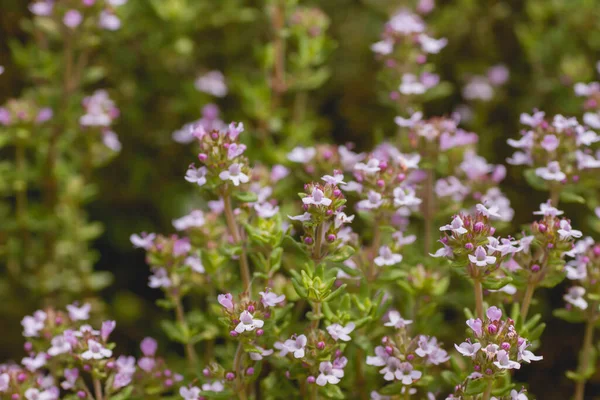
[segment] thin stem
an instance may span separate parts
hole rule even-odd
[[[483,321],[484,320],[483,305],[483,293],[482,284],[480,280],[475,278],[474,282],[475,300],[477,317]]]
[[[282,1],[278,1],[273,12],[272,21],[272,27],[275,35],[273,47],[274,49],[274,61],[272,83],[273,98],[272,105],[272,109],[274,110],[279,107],[281,99],[281,94],[285,92],[286,88],[285,77],[285,40],[283,35],[283,31],[285,22],[285,3]]]
[[[521,307],[520,315],[523,323],[526,321],[527,316],[530,305],[536,286],[533,282],[529,282],[527,286],[526,290]]]
[[[434,170],[428,169],[426,172],[425,186],[424,207],[423,213],[424,217],[424,228],[425,232],[424,236],[424,252],[426,257],[431,251],[433,233],[434,229],[433,228],[435,211],[434,184],[435,180],[434,175]]]
[[[22,244],[23,248],[27,248],[28,235],[27,228],[27,208],[28,204],[27,193],[26,163],[25,144],[22,140],[18,140],[16,147],[16,166],[19,178],[19,185],[16,191],[16,214],[19,227],[21,231],[23,243]]]
[[[376,257],[380,247],[381,239],[381,235],[380,224],[379,219],[375,219],[372,247],[371,250],[372,256],[369,264],[369,268],[367,276],[367,280],[373,280],[376,275],[377,267],[374,261]]]
[[[235,355],[233,367],[236,375],[236,380],[238,396],[239,400],[246,400],[247,398],[246,389],[243,383],[242,374],[241,367],[242,369],[242,358],[244,354],[243,345],[242,341],[240,341],[237,348]]]
[[[311,329],[314,330],[318,329],[320,321],[321,306],[321,302],[315,302],[313,308],[313,317],[319,317],[312,320],[311,325]]]
[[[316,383],[313,383],[311,384],[310,385],[310,400],[318,400],[319,396],[318,395],[318,385],[317,387]]]
[[[321,252],[323,236],[323,224],[321,224],[316,228],[315,233],[315,244],[314,244],[312,257],[316,264],[320,261],[321,257]]]
[[[224,207],[224,211],[229,232],[233,238],[235,243],[241,245],[242,253],[240,256],[240,274],[242,279],[243,289],[244,292],[248,291],[250,286],[250,272],[247,255],[245,247],[241,242],[241,239],[238,227],[234,217],[230,194],[226,192],[223,196]]]
[[[490,400],[492,389],[493,384],[493,380],[489,378],[488,383],[486,389],[483,395],[482,400]]]
[[[103,400],[101,384],[100,380],[98,378],[94,378],[93,381],[94,390],[95,394],[95,399],[98,400]]]
[[[550,195],[551,205],[555,207],[557,207],[559,203],[560,197],[560,186],[552,185],[550,188]]]
[[[357,384],[359,389],[360,395],[361,400],[369,400],[369,395],[367,389],[366,381],[364,373],[364,367],[365,353],[362,348],[358,347],[356,354],[356,364]]]
[[[187,332],[189,331],[184,312],[183,307],[180,296],[174,296],[176,316],[178,322],[183,328]],[[185,343],[185,351],[188,362],[190,369],[195,371],[198,365],[198,358],[194,346],[190,343]]]
[[[409,387],[404,386],[403,388],[404,390],[404,400],[409,400],[410,398],[410,392]]]
[[[590,359],[590,354],[592,350],[594,328],[596,321],[596,310],[598,307],[598,303],[594,302],[591,306],[590,315],[586,324],[582,348],[581,350],[578,371],[580,375],[585,375],[589,367]],[[582,379],[584,380],[576,382],[574,400],[584,400],[585,388],[587,379]]]

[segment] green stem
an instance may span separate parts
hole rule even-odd
[[[94,390],[95,394],[95,400],[103,400],[102,393],[101,383],[99,379],[98,378],[94,378],[93,381]]]
[[[404,400],[409,400],[410,398],[410,388],[407,386],[405,386],[403,387],[404,391]]]
[[[377,256],[380,247],[381,241],[381,236],[380,223],[378,218],[376,217],[374,227],[372,247],[371,251],[372,255],[369,265],[369,271],[368,269],[367,279],[370,281],[376,277],[377,273],[377,267],[374,261]]]
[[[240,256],[240,274],[242,279],[243,289],[244,292],[248,291],[250,286],[250,272],[247,255],[245,247],[241,242],[241,238],[234,215],[230,195],[227,191],[223,196],[224,207],[224,211],[229,232],[233,238],[235,243],[241,246],[242,250],[242,254]]]
[[[490,400],[492,389],[493,384],[493,380],[489,378],[488,383],[485,391],[483,394],[482,400]]]
[[[524,324],[526,321],[528,312],[533,296],[536,286],[533,282],[529,282],[527,286],[526,290],[521,307],[520,316],[521,316],[521,320]]]
[[[592,352],[594,327],[596,322],[596,310],[598,307],[598,302],[591,303],[590,315],[586,324],[582,348],[581,350],[578,371],[580,375],[585,375],[589,367],[590,359],[590,353]],[[577,400],[584,400],[585,388],[587,379],[585,379],[576,383],[574,399]]]
[[[321,309],[321,303],[319,302],[315,302],[313,308],[313,317],[320,317]],[[320,318],[316,318],[312,320],[311,325],[311,329],[314,330],[318,329],[320,321]]]
[[[425,188],[425,192],[423,208],[424,208],[424,234],[424,252],[426,257],[430,254],[431,250],[433,234],[434,228],[433,229],[435,210],[434,186],[435,182],[434,172],[431,168],[426,171]]]
[[[241,370],[242,366],[242,358],[244,353],[242,340],[240,341],[237,348],[235,355],[233,367],[236,375],[236,383],[239,400],[246,400],[247,398],[246,389],[243,383],[242,372]]]
[[[559,203],[560,199],[560,186],[558,186],[552,185],[550,189],[550,195],[551,205],[555,207],[557,207]]]
[[[483,304],[483,293],[482,284],[480,280],[478,279],[473,280],[474,285],[475,297],[476,309],[477,317],[483,321],[484,321]]]
[[[315,243],[313,249],[313,259],[317,264],[320,260],[322,255],[321,252],[323,236],[323,224],[321,224],[316,228],[315,233]]]
[[[186,321],[182,303],[179,295],[174,296],[175,308],[177,321],[181,325],[185,332],[189,332],[189,328]],[[198,365],[198,358],[194,346],[190,343],[186,343],[185,348],[186,358],[188,359],[188,363],[191,370],[195,371]]]

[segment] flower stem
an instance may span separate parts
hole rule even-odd
[[[482,400],[490,400],[492,389],[493,384],[493,380],[489,378],[488,383],[485,391],[483,394]]]
[[[179,295],[174,297],[176,316],[178,322],[182,327],[186,333],[189,332],[189,329],[186,321],[182,303]],[[186,356],[188,360],[189,366],[191,370],[195,371],[198,365],[198,358],[194,346],[190,343],[185,343],[185,350]]]
[[[433,231],[434,215],[435,214],[434,207],[435,207],[434,200],[434,183],[435,181],[434,172],[431,168],[426,171],[425,188],[425,195],[423,207],[424,225],[424,251],[426,258],[431,251]]]
[[[315,302],[313,308],[313,317],[315,317],[320,316],[321,308],[321,303],[319,302]],[[318,329],[320,321],[320,318],[316,318],[312,320],[311,325],[311,329],[314,330]]]
[[[99,379],[98,378],[94,378],[93,381],[94,390],[95,394],[95,400],[103,400],[102,393],[101,383]]]
[[[475,297],[476,309],[477,317],[483,321],[484,320],[483,305],[483,293],[482,284],[480,280],[478,279],[473,280],[474,285]]]
[[[381,236],[380,223],[378,217],[375,221],[373,235],[373,239],[371,251],[372,255],[367,276],[367,279],[370,281],[374,279],[376,275],[376,268],[375,259],[379,250],[381,241]]]
[[[242,279],[243,289],[244,292],[248,291],[250,284],[250,273],[247,255],[245,247],[241,242],[241,239],[238,227],[234,217],[230,194],[226,192],[223,196],[224,207],[224,211],[229,232],[233,238],[235,243],[241,245],[242,253],[240,256],[240,274]]]
[[[560,186],[552,185],[550,189],[550,196],[551,204],[553,207],[557,207],[559,203],[560,199]]]
[[[233,368],[235,372],[238,397],[241,400],[246,400],[247,398],[246,389],[243,383],[241,367],[242,367],[242,358],[244,353],[242,340],[240,341],[237,348],[235,355],[234,361]]]
[[[315,233],[315,243],[314,245],[312,257],[316,264],[320,261],[321,257],[321,251],[323,235],[323,224],[321,224],[316,228]]]
[[[590,359],[590,354],[592,350],[594,328],[596,321],[596,310],[598,307],[598,303],[594,302],[591,306],[590,310],[590,315],[587,321],[584,336],[580,357],[578,369],[579,374],[585,375],[589,367]],[[587,379],[582,380],[577,382],[575,390],[574,400],[584,400],[585,386]]]
[[[520,316],[521,316],[521,320],[523,323],[526,322],[528,312],[530,305],[536,286],[533,282],[529,282],[527,286],[526,290],[521,307]]]

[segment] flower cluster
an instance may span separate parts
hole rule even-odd
[[[532,344],[525,338],[520,336],[516,330],[513,321],[509,318],[504,320],[502,310],[493,306],[487,309],[485,320],[478,319],[470,319],[466,322],[472,333],[471,337],[459,345],[455,344],[456,350],[463,356],[472,359],[474,372],[471,373],[465,383],[455,388],[455,395],[461,395],[475,381],[481,379],[492,379],[498,375],[504,374],[507,370],[520,369],[521,364],[542,360],[543,356],[536,356],[529,348]]]
[[[64,5],[60,2],[56,3],[52,0],[37,0],[29,5],[29,10],[35,15],[39,17],[50,17],[60,20],[68,28],[74,30],[81,26],[91,25],[95,24],[102,29],[112,31],[120,29],[121,25],[121,21],[116,14],[116,9],[125,4],[128,0],[81,0],[79,4],[74,4]]]
[[[486,102],[492,100],[495,94],[495,88],[502,86],[508,81],[510,73],[508,69],[505,65],[500,64],[490,67],[486,72],[486,76],[478,75],[469,77],[468,81],[463,88],[462,92],[463,96],[466,100],[480,100]]]
[[[218,130],[218,131],[227,129],[226,124],[219,118],[220,112],[219,108],[216,104],[209,103],[202,108],[201,113],[201,118],[190,123],[185,124],[181,129],[177,130],[172,133],[172,139],[176,142],[183,144],[188,144],[193,142],[195,138],[194,133],[196,126],[201,126],[206,131]]]
[[[53,114],[53,110],[47,107],[41,108],[33,102],[25,100],[17,100],[13,99],[8,101],[5,106],[0,107],[0,125],[7,126],[13,126],[26,125],[24,126],[38,125],[44,123],[52,118]]]
[[[202,187],[208,183],[207,187],[212,187],[221,186],[227,183],[237,186],[250,182],[250,170],[247,159],[243,155],[247,146],[239,142],[239,134],[244,131],[243,124],[239,124],[231,123],[227,130],[214,130],[207,132],[202,124],[195,124],[193,135],[198,139],[200,146],[200,153],[198,157],[202,165],[197,168],[193,164],[189,166],[185,178],[188,181]]]
[[[580,310],[587,310],[590,304],[597,308],[600,301],[597,294],[600,293],[600,244],[595,243],[591,237],[587,237],[575,243],[572,250],[566,254],[574,258],[565,267],[567,279],[573,282],[573,286],[569,288],[567,294],[564,295],[564,300],[568,303],[567,307],[573,307]]]
[[[527,165],[532,167],[538,177],[554,186],[566,183],[577,183],[591,169],[600,168],[600,155],[592,153],[594,144],[600,142],[600,136],[595,132],[580,124],[576,118],[557,115],[550,121],[546,120],[544,112],[536,111],[531,115],[521,114],[521,123],[528,127],[518,140],[509,139],[508,144],[518,150],[506,161],[513,165]]]
[[[119,116],[119,110],[109,96],[106,90],[96,90],[92,95],[84,98],[82,103],[85,113],[80,117],[79,122],[82,127],[92,130],[97,130],[101,133],[103,142],[106,147],[116,152],[120,151],[122,146],[116,133],[111,130],[111,126],[116,118]]]

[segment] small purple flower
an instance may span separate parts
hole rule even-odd
[[[77,380],[79,376],[79,371],[76,367],[71,369],[65,368],[64,371],[64,375],[65,379],[66,380],[61,383],[61,387],[65,390],[70,390],[74,388]],[[2,391],[1,389],[0,392]]]
[[[52,0],[39,0],[29,5],[29,9],[34,15],[41,16],[50,16],[52,13],[53,9],[53,5],[54,5]]]
[[[229,311],[233,310],[234,306],[233,299],[232,295],[229,293],[225,294],[221,294],[217,296],[218,302]]]
[[[352,322],[343,327],[339,324],[333,324],[327,327],[327,332],[331,335],[333,339],[337,341],[338,339],[346,342],[351,340],[351,337],[349,335],[355,328],[355,324]]]
[[[301,147],[295,147],[287,156],[288,160],[298,163],[306,164],[314,158],[316,154],[316,149],[312,147],[307,148]]]
[[[379,193],[372,190],[367,194],[367,199],[359,201],[357,204],[357,208],[366,210],[377,209],[383,204],[382,195]]]
[[[213,70],[197,78],[194,85],[197,90],[217,97],[222,97],[226,96],[228,92],[228,88],[223,74],[219,71]]]
[[[283,295],[278,295],[274,293],[269,291],[265,292],[261,291],[262,292],[259,292],[261,299],[262,304],[266,307],[273,307],[282,302],[285,300],[286,296],[282,294]]]
[[[71,344],[67,341],[63,335],[59,335],[54,337],[51,341],[51,347],[47,350],[48,355],[53,357],[62,354],[70,352],[72,348]]]
[[[519,347],[517,360],[520,361],[524,361],[528,363],[531,363],[531,361],[538,361],[543,359],[543,356],[538,356],[534,355],[531,351],[527,350],[527,347],[530,345],[524,340],[522,344]]]
[[[551,205],[550,200],[548,200],[548,202],[540,204],[540,210],[538,211],[533,212],[534,215],[553,216],[553,217],[561,215],[565,212],[559,210]]]
[[[486,217],[490,218],[493,217],[500,219],[501,215],[498,213],[499,209],[497,206],[491,206],[488,208],[486,207],[482,204],[477,204],[476,206],[476,210],[480,213]]]
[[[422,112],[414,112],[410,117],[406,119],[399,116],[395,117],[394,121],[398,126],[403,127],[411,127],[415,126],[418,122],[422,120],[423,114]]]
[[[226,171],[222,171],[219,175],[220,180],[231,180],[234,186],[238,186],[242,183],[246,183],[249,181],[249,177],[244,173],[243,173],[241,169],[242,165],[238,163],[233,163]]]
[[[23,335],[25,337],[37,337],[42,329],[44,329],[47,315],[44,311],[38,310],[32,316],[28,316],[24,317],[20,324],[24,327]]]
[[[152,357],[155,355],[158,346],[156,340],[151,337],[147,337],[142,340],[140,344],[140,348],[143,354],[147,357]]]
[[[329,383],[330,384],[336,384],[340,382],[340,378],[344,377],[344,371],[341,369],[336,369],[331,362],[324,362],[326,361],[320,363],[319,368],[320,373],[316,380],[317,385],[324,386]]]
[[[496,355],[497,361],[494,362],[494,365],[501,369],[520,369],[520,365],[518,362],[510,360],[509,358],[509,354],[504,350],[499,350]]]
[[[383,325],[393,327],[400,329],[405,327],[413,322],[412,320],[406,320],[402,318],[400,313],[397,311],[393,310],[388,313],[388,319],[390,320]]]
[[[66,308],[69,314],[69,318],[73,321],[84,321],[89,319],[89,314],[92,306],[88,303],[86,303],[79,307],[75,304],[67,305]]]
[[[148,286],[152,288],[166,288],[171,287],[172,283],[165,268],[154,268],[153,273],[149,278],[149,282]]]
[[[470,319],[466,321],[466,323],[472,330],[475,334],[477,338],[481,336],[483,332],[482,328],[483,324],[481,320],[478,318],[476,319]]]
[[[205,269],[202,262],[201,258],[198,256],[190,256],[185,259],[184,263],[185,265],[190,267],[193,271],[201,274],[205,273]]]
[[[121,21],[114,13],[104,10],[100,13],[99,20],[99,26],[104,29],[111,31],[115,31],[121,28]]]
[[[495,264],[497,258],[493,256],[488,256],[485,250],[482,246],[478,246],[476,250],[474,255],[470,254],[468,256],[469,260],[474,264],[480,267],[484,267],[490,264]]]
[[[332,199],[327,198],[321,190],[317,188],[314,188],[310,196],[305,196],[307,197],[302,198],[302,202],[306,205],[315,205],[317,206],[322,205],[326,207],[332,204]]]
[[[588,302],[584,298],[586,291],[584,287],[578,286],[574,286],[569,288],[567,294],[563,295],[564,300],[576,307],[585,311],[588,307]]]
[[[89,338],[87,342],[88,346],[88,350],[87,350],[80,355],[85,360],[89,360],[93,359],[98,360],[111,357],[113,352],[109,349],[105,348],[98,342]]]
[[[557,149],[560,143],[560,142],[556,135],[551,134],[549,135],[545,135],[541,142],[541,147],[546,150],[546,151],[551,152]]]
[[[394,205],[397,207],[412,207],[420,205],[422,202],[421,198],[416,197],[416,193],[414,189],[410,187],[402,188],[403,187],[398,187],[393,190],[394,200]]]
[[[494,306],[487,308],[486,314],[489,320],[493,322],[499,321],[502,317],[502,311],[498,308]]]
[[[560,222],[560,228],[557,232],[559,235],[561,240],[568,240],[572,238],[579,238],[582,236],[582,232],[578,230],[572,229],[571,225],[570,224],[566,219],[562,219]]]
[[[68,27],[73,29],[80,25],[83,20],[83,16],[82,15],[79,11],[75,10],[71,9],[73,10],[68,10],[65,14],[63,19],[63,23]]]
[[[346,184],[346,182],[344,182],[344,176],[343,174],[336,171],[333,176],[331,175],[326,175],[322,177],[322,180],[326,182],[327,183],[334,185]]]
[[[447,225],[445,225],[439,228],[440,231],[451,231],[457,234],[458,235],[462,235],[466,233],[468,229],[464,228],[464,223],[462,219],[458,215],[453,218],[451,224]]]
[[[431,54],[437,54],[447,45],[448,41],[446,38],[436,39],[430,37],[423,33],[418,36],[418,39],[424,52]]]
[[[148,234],[144,231],[141,235],[133,234],[129,237],[131,242],[135,248],[142,248],[148,250],[151,248],[156,237],[156,234],[152,233]]]
[[[231,143],[228,148],[228,159],[231,160],[237,157],[238,157],[244,153],[246,149],[246,145],[243,144]]]
[[[288,339],[284,343],[278,342],[274,343],[274,347],[280,351],[279,356],[284,357],[289,353],[293,353],[295,358],[303,358],[305,354],[305,347],[307,344],[307,337],[304,335],[300,335],[295,338]]]
[[[304,214],[296,216],[289,216],[288,214],[288,218],[292,220],[304,222],[310,221],[311,219],[312,218],[310,213],[306,212]]]
[[[274,183],[279,181],[283,179],[288,176],[290,172],[289,169],[282,165],[278,164],[272,167],[270,176],[270,180]]]
[[[258,328],[262,328],[264,324],[264,321],[258,319],[254,319],[252,314],[245,310],[240,314],[240,323],[236,326],[235,331],[240,334],[246,331],[250,332]]]
[[[379,250],[379,256],[374,259],[374,263],[379,266],[390,266],[395,265],[401,262],[403,258],[402,255],[393,253],[390,248],[386,246],[382,246]]]
[[[267,202],[263,203],[257,203],[253,206],[258,216],[262,218],[268,219],[273,217],[278,214],[279,210],[279,207]]]
[[[31,355],[33,356],[23,358],[21,362],[26,369],[32,372],[34,372],[42,367],[46,364],[47,358],[45,353],[41,352],[36,355]]]
[[[182,386],[179,391],[179,393],[182,397],[185,400],[197,400],[200,398],[200,394],[201,390],[197,387],[189,387]]]
[[[270,355],[275,351],[273,350],[267,350],[263,348],[256,346],[255,349],[259,351],[255,352],[249,352],[249,357],[253,360],[255,361],[259,361],[266,357]]]
[[[481,344],[479,343],[474,343],[464,342],[459,345],[455,345],[456,350],[464,356],[468,357],[475,358],[476,354],[481,348]]]
[[[189,166],[185,176],[185,180],[189,182],[198,184],[198,186],[203,186],[207,181],[206,177],[207,171],[207,167],[202,167],[196,168],[193,164]]]

